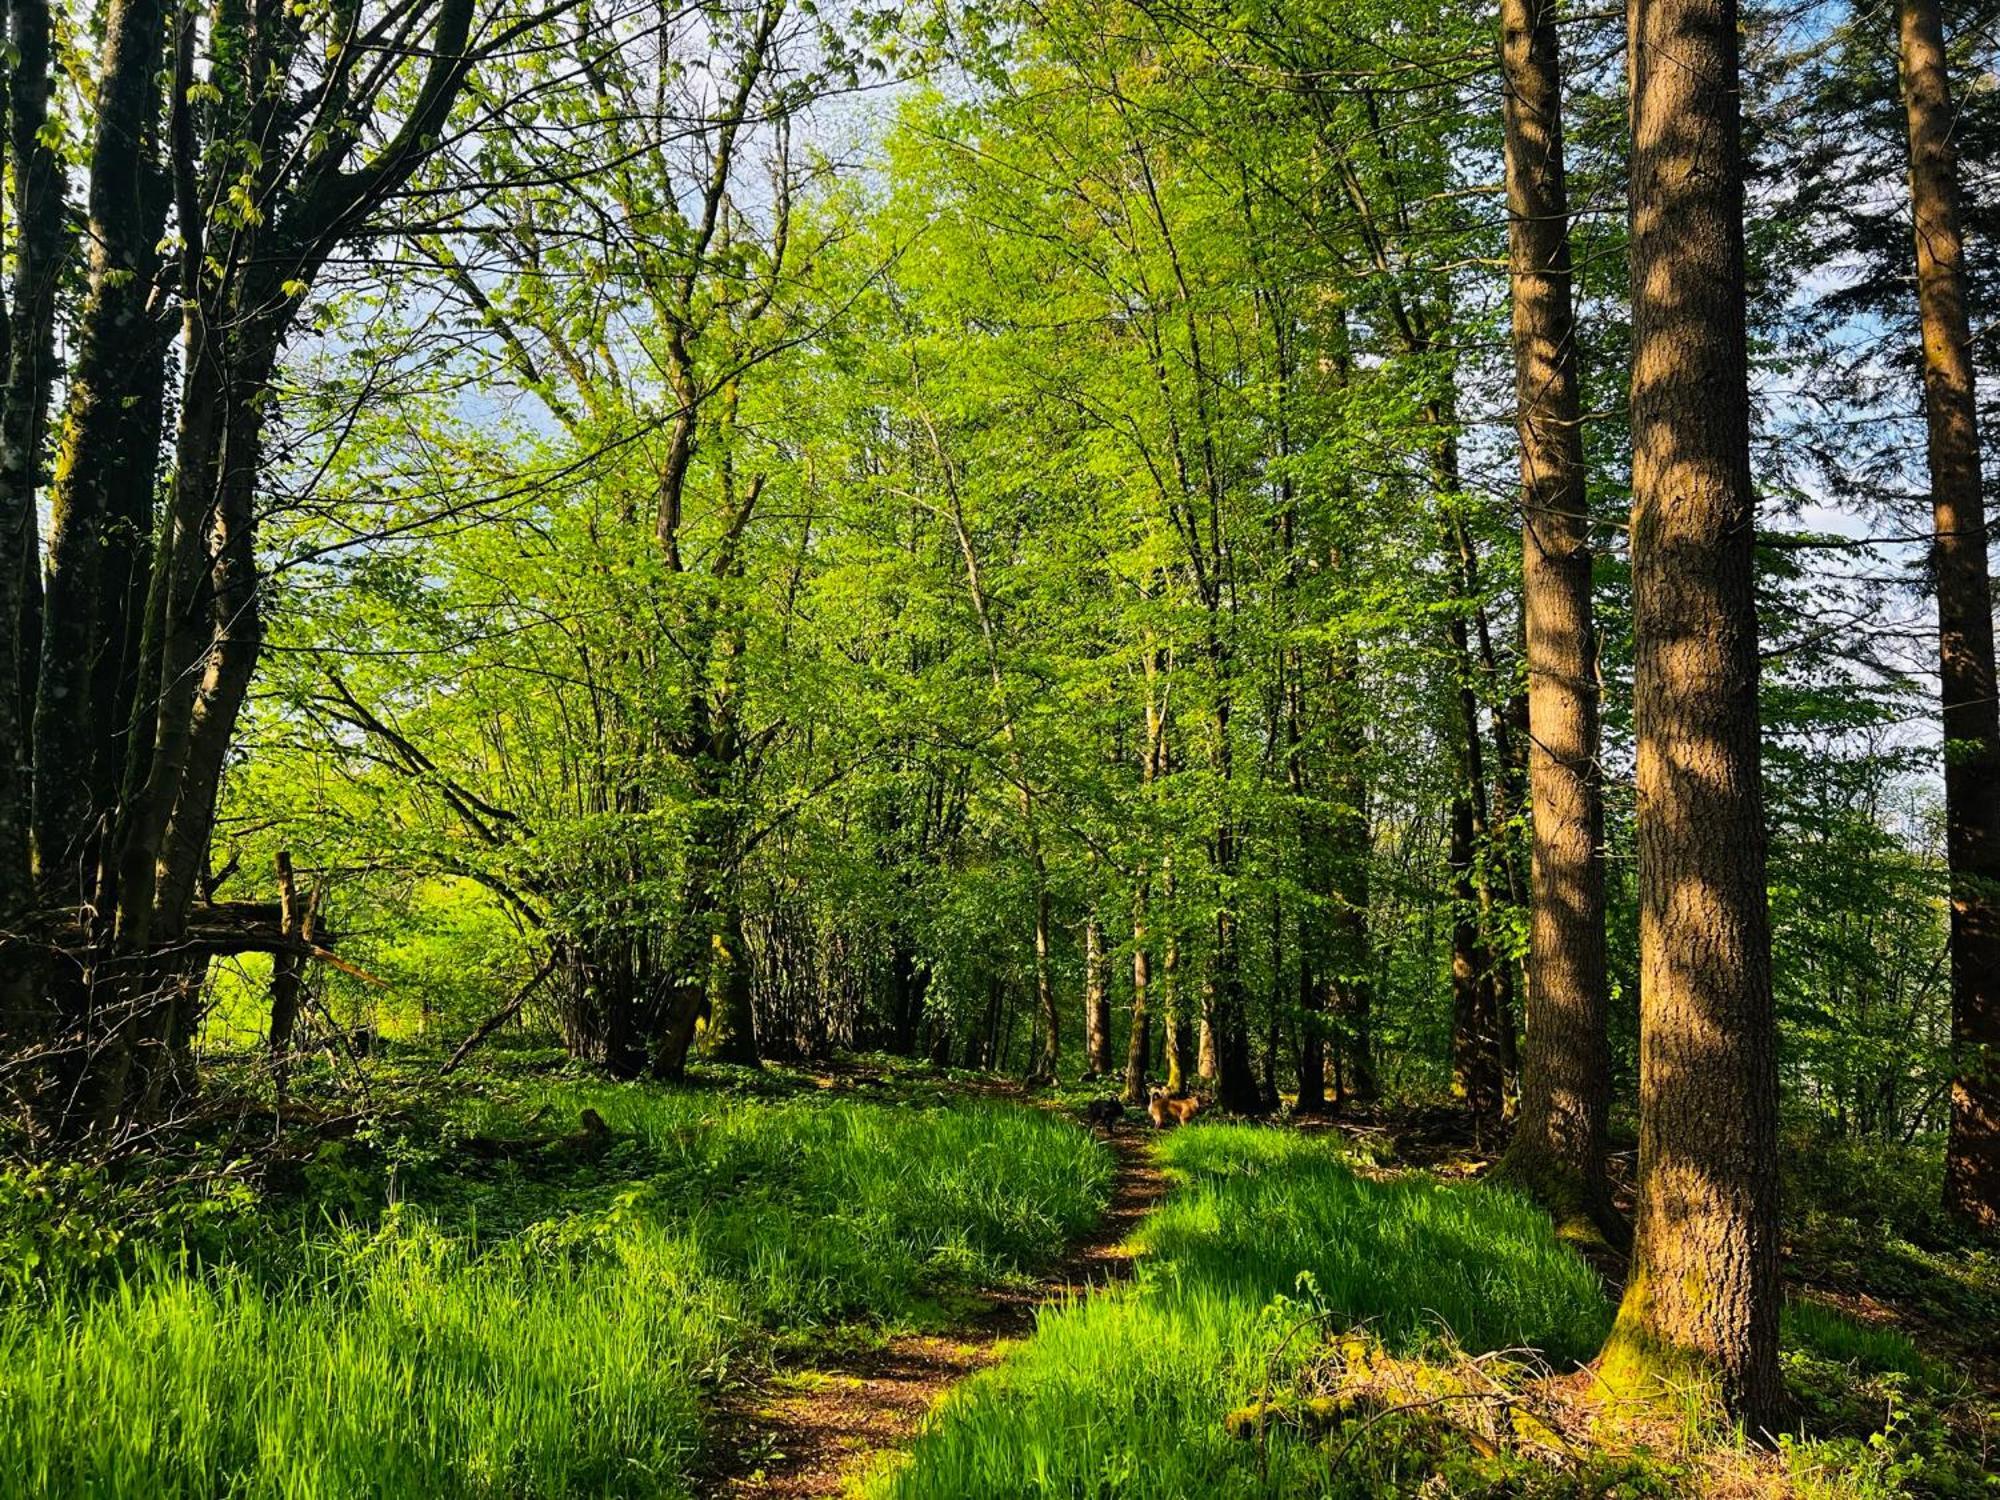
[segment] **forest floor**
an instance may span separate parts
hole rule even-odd
[[[1050,1090],[873,1055],[754,1070],[706,1067],[681,1087],[609,1083],[538,1044],[494,1049],[440,1090],[434,1052],[394,1047],[360,1068],[302,1067],[283,1111],[258,1092],[254,1061],[218,1080],[173,1144],[121,1170],[0,1168],[0,1492],[64,1500],[207,1492],[216,1473],[241,1476],[231,1493],[484,1495],[870,1496],[872,1500],[1019,1500],[1022,1495],[1369,1497],[1376,1495],[1796,1495],[1818,1500],[1995,1495],[2000,1413],[1991,1331],[2000,1324],[2000,1261],[1942,1219],[1935,1150],[1787,1136],[1784,1359],[1799,1418],[1767,1448],[1691,1413],[1671,1431],[1608,1440],[1571,1387],[1604,1338],[1623,1265],[1581,1260],[1533,1205],[1479,1183],[1493,1150],[1440,1100],[1403,1099],[1296,1126],[1207,1120],[1157,1137],[1140,1115],[1092,1141],[1077,1120],[1102,1083]],[[1320,1408],[1352,1398],[1365,1406],[1321,1431]]]
[[[832,1344],[728,1395],[717,1413],[714,1472],[707,1476],[701,1493],[721,1497],[776,1497],[781,1500],[844,1495],[907,1448],[929,1412],[959,1383],[997,1362],[1013,1344],[1033,1333],[1040,1310],[1073,1304],[1127,1278],[1134,1258],[1127,1242],[1138,1223],[1164,1199],[1167,1182],[1155,1159],[1150,1127],[1141,1118],[1099,1135],[1116,1159],[1117,1175],[1099,1224],[1071,1245],[1064,1258],[1038,1280],[990,1292],[980,1307],[940,1330],[894,1334],[868,1345]]]

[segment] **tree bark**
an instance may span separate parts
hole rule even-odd
[[[2000,1229],[2000,707],[1996,703],[1993,615],[1966,282],[1947,57],[1938,0],[1898,0],[1900,66],[1907,120],[1934,530],[1932,561],[1938,606],[1950,919],[1953,1077],[1944,1195],[1947,1208],[1986,1230]]]
[[[1448,862],[1451,878],[1452,916],[1451,984],[1452,1000],[1452,1090],[1472,1117],[1476,1128],[1482,1133],[1497,1122],[1501,1107],[1502,1070],[1494,1024],[1493,989],[1487,979],[1492,961],[1479,929],[1480,905],[1474,869],[1477,852],[1477,824],[1470,795],[1462,788],[1451,801]]]
[[[1087,1064],[1091,1078],[1107,1077],[1112,1073],[1113,1061],[1110,1029],[1110,1004],[1106,977],[1101,924],[1094,913],[1085,920],[1085,1000]]]
[[[65,255],[63,167],[44,135],[52,84],[52,25],[47,0],[14,0],[8,12],[11,65],[7,71],[7,164],[11,178],[13,275],[0,325],[0,356],[4,356],[4,386],[0,386],[0,929],[10,930],[35,900],[35,877],[31,841],[33,775],[30,748],[41,622],[41,568],[36,492],[41,477],[45,427],[56,363],[54,344],[56,299]],[[5,1026],[34,984],[24,953],[0,955],[0,1026]]]
[[[1654,1393],[1693,1381],[1714,1388],[1735,1414],[1753,1424],[1773,1420],[1783,1401],[1778,1369],[1777,1097],[1759,737],[1757,620],[1754,587],[1754,490],[1750,473],[1737,14],[1733,0],[1630,0],[1633,515],[1632,530],[1641,1029],[1639,1198],[1634,1263],[1599,1369],[1612,1388]]]
[[[1180,951],[1177,936],[1170,930],[1164,938],[1161,971],[1161,991],[1164,1017],[1165,1087],[1171,1095],[1185,1094],[1193,1072],[1192,1040],[1180,991]],[[1173,880],[1170,868],[1166,875],[1166,896],[1171,911],[1173,895]]]
[[[1610,1085],[1600,778],[1590,535],[1571,278],[1559,52],[1554,0],[1500,0],[1500,25],[1513,343],[1523,510],[1523,581],[1528,679],[1528,752],[1531,797],[1531,927],[1520,1101],[1516,1129],[1498,1172],[1549,1207],[1562,1233],[1592,1239],[1624,1233],[1611,1201],[1605,1164]]]
[[[1051,961],[1050,900],[1045,866],[1036,837],[1030,860],[1034,886],[1034,973],[1037,1001],[1037,1028],[1041,1042],[1032,1072],[1053,1080],[1058,1076],[1061,1048],[1061,1013],[1053,982]]]
[[[1148,1006],[1150,978],[1150,959],[1147,947],[1146,910],[1146,883],[1142,880],[1133,891],[1133,944],[1132,975],[1133,997],[1122,1099],[1127,1104],[1140,1104],[1147,1096],[1149,1059],[1151,1039]]]
[[[726,907],[720,931],[712,950],[713,975],[708,1030],[704,1040],[704,1053],[715,1061],[758,1067],[761,1061],[754,1028],[751,979],[740,905],[732,896]]]
[[[1360,658],[1353,642],[1344,642],[1336,655],[1334,681],[1329,697],[1334,717],[1332,740],[1336,759],[1332,787],[1334,807],[1331,854],[1335,867],[1335,913],[1332,925],[1338,967],[1332,978],[1333,1007],[1337,1015],[1343,1078],[1336,1080],[1336,1098],[1371,1103],[1378,1095],[1372,1049],[1372,1000],[1373,956],[1369,932],[1372,844],[1370,802],[1366,770],[1368,745],[1359,694]]]
[[[89,194],[89,279],[53,475],[43,640],[33,732],[36,768],[34,826],[41,891],[51,904],[105,906],[110,893],[100,869],[124,769],[123,747],[135,683],[140,588],[149,544],[165,384],[164,358],[172,324],[153,308],[168,190],[158,159],[160,77],[165,59],[163,18],[157,0],[118,0],[107,16]]]
[[[281,952],[273,955],[268,1053],[276,1094],[282,1099],[286,1090],[292,1057],[292,1042],[302,997],[304,958],[297,952]],[[276,872],[280,901],[280,924],[283,934],[302,943],[312,940],[312,900],[301,901],[296,884],[290,851],[281,849],[276,856]]]

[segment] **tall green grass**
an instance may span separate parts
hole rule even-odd
[[[1222,1417],[1306,1357],[1317,1331],[1366,1324],[1391,1348],[1415,1353],[1452,1339],[1472,1352],[1531,1345],[1557,1363],[1589,1357],[1608,1327],[1611,1311],[1593,1271],[1556,1239],[1545,1215],[1509,1193],[1425,1179],[1373,1181],[1351,1172],[1327,1138],[1213,1125],[1167,1136],[1160,1152],[1176,1183],[1167,1202],[1135,1234],[1141,1272],[1128,1288],[1044,1315],[1035,1336],[1003,1364],[967,1385],[917,1444],[908,1465],[880,1480],[877,1493],[891,1500],[1119,1496],[1120,1500],[1381,1493],[1399,1478],[1358,1463],[1333,1474],[1325,1450],[1275,1432],[1261,1447],[1226,1437]]]
[[[868,1316],[895,1321],[932,1293],[1029,1270],[1099,1212],[1111,1171],[1103,1151],[1076,1128],[1036,1112],[972,1105],[920,1109],[806,1099],[779,1103],[633,1088],[553,1084],[469,1105],[427,1139],[345,1154],[310,1183],[347,1207],[344,1223],[274,1216],[267,1245],[239,1232],[225,1257],[151,1256],[111,1283],[85,1279],[0,1303],[0,1494],[57,1497],[246,1497],[679,1495],[699,1441],[702,1401],[727,1365],[752,1355],[760,1333]],[[529,1153],[475,1166],[461,1153],[465,1136],[528,1135],[589,1105],[611,1124],[616,1142],[592,1154]],[[359,1211],[370,1182],[383,1197]]]
[[[1114,1173],[1108,1154],[1084,1133],[1037,1110],[963,1101],[941,1106],[858,1104],[809,1098],[764,1103],[591,1084],[562,1084],[535,1089],[528,1097],[536,1109],[564,1119],[593,1107],[615,1132],[635,1142],[653,1204],[697,1226],[704,1253],[721,1272],[743,1283],[755,1314],[773,1324],[817,1324],[858,1313],[880,1318],[905,1318],[930,1289],[996,1283],[1035,1267],[1096,1220]]]
[[[477,1259],[421,1220],[401,1220],[360,1246],[317,1252],[321,1278],[273,1294],[239,1271],[159,1275],[126,1281],[115,1293],[0,1318],[0,1483],[19,1496],[290,1497],[671,1494],[699,1438],[699,1390],[727,1357],[741,1313],[731,1287],[704,1273],[693,1238],[655,1224],[629,1224],[561,1254],[540,1246]]]

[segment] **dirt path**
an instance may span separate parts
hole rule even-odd
[[[1104,1287],[1129,1275],[1131,1260],[1119,1247],[1165,1192],[1165,1181],[1153,1159],[1148,1128],[1126,1124],[1107,1139],[1118,1168],[1107,1211],[1097,1226],[1044,1278],[1030,1287],[998,1293],[987,1310],[940,1334],[895,1336],[878,1348],[834,1354],[809,1368],[784,1371],[761,1387],[737,1394],[724,1402],[722,1469],[703,1490],[714,1497],[838,1497],[881,1456],[909,1444],[924,1416],[951,1386],[998,1360],[1003,1343],[1032,1333],[1036,1311],[1043,1305]]]

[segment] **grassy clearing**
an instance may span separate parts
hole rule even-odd
[[[1687,1455],[1607,1452],[1526,1460],[1496,1447],[1466,1414],[1476,1402],[1502,1444],[1516,1443],[1515,1401],[1542,1369],[1566,1370],[1595,1353],[1613,1312],[1592,1269],[1556,1239],[1544,1214],[1509,1193],[1415,1176],[1379,1180],[1352,1172],[1331,1139],[1233,1126],[1204,1126],[1166,1137],[1160,1151],[1177,1184],[1167,1203],[1134,1236],[1142,1267],[1130,1287],[1044,1316],[1037,1333],[1001,1366],[969,1383],[917,1445],[908,1464],[877,1479],[876,1500],[978,1500],[982,1497],[1357,1497],[1396,1493],[1622,1495],[1706,1493],[1714,1474]],[[1844,1406],[1824,1414],[1836,1421],[1868,1421],[1860,1407],[1886,1396],[1909,1426],[1928,1373],[1907,1340],[1805,1305],[1786,1318],[1794,1376]],[[1834,1496],[1961,1492],[1899,1488],[1910,1449],[1857,1437],[1787,1447],[1784,1462],[1801,1492]],[[1248,1441],[1227,1431],[1230,1414],[1264,1400],[1291,1414]],[[1325,1422],[1301,1418],[1359,1375],[1375,1385],[1372,1404],[1339,1409]],[[1971,1474],[1940,1443],[1909,1472]]]
[[[783,1100],[560,1081],[483,1084],[451,1112],[320,1147],[284,1193],[247,1207],[177,1256],[105,1257],[64,1270],[54,1246],[79,1220],[42,1209],[13,1262],[40,1261],[44,1274],[16,1280],[0,1309],[0,1490],[32,1496],[243,1497],[676,1495],[698,1446],[704,1394],[772,1337],[814,1338],[846,1320],[921,1321],[940,1299],[1032,1269],[1096,1216],[1112,1173],[1105,1153],[1078,1130],[1034,1111],[976,1104],[890,1105],[811,1097]],[[609,1138],[546,1137],[588,1106],[612,1128]]]

